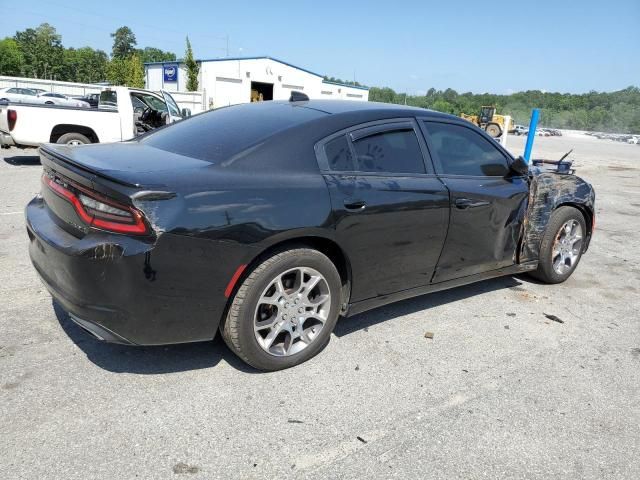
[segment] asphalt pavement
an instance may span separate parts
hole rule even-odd
[[[166,347],[127,347],[100,343],[81,331],[54,305],[29,262],[23,207],[40,190],[40,166],[33,151],[1,150],[0,168],[0,475],[6,479],[180,478],[205,479],[388,479],[393,478],[640,479],[640,147],[578,136],[537,138],[533,156],[556,159],[572,147],[579,174],[596,187],[597,226],[591,247],[571,279],[562,285],[542,285],[525,276],[506,277],[412,299],[339,321],[328,347],[317,357],[298,367],[275,373],[259,373],[237,360],[221,341]],[[525,140],[510,136],[508,147],[520,154]]]

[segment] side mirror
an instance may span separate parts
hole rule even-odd
[[[191,116],[191,110],[188,108],[184,108],[181,110],[181,114],[183,118],[185,118]]]
[[[522,156],[518,156],[510,165],[510,170],[516,174],[522,176],[527,175],[529,171],[529,167],[528,163]]]

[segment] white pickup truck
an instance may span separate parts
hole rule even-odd
[[[181,110],[169,93],[164,91],[157,93],[145,90],[122,87],[108,87],[101,92],[98,108],[84,108],[49,105],[0,102],[0,146],[36,147],[43,143],[59,143],[73,145],[91,143],[103,143],[127,140],[190,115],[190,111],[186,109]]]

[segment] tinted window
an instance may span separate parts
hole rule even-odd
[[[425,122],[432,142],[440,159],[441,167],[444,174],[479,176],[503,176],[507,174],[508,170],[506,158],[491,142],[484,138],[478,133],[469,128],[457,125],[431,122]]]
[[[294,107],[287,104],[265,102],[258,104],[245,104],[222,108],[191,117],[151,133],[140,141],[157,148],[179,154],[212,162],[223,161],[266,139],[279,132],[303,123],[313,120],[326,114],[315,109]]]
[[[354,141],[357,169],[364,172],[412,173],[425,173],[423,158],[417,138],[413,129],[406,129],[380,132]]]
[[[334,139],[326,143],[324,149],[328,164],[329,170],[344,171],[353,171],[354,169],[353,160],[346,136],[342,136]]]

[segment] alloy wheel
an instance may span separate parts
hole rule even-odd
[[[581,252],[583,239],[582,228],[579,222],[574,219],[570,219],[561,227],[556,236],[552,249],[552,263],[554,271],[558,274],[563,275],[574,267],[578,260]]]
[[[258,301],[254,316],[254,331],[256,340],[263,350],[274,356],[289,356],[298,353],[313,343],[327,321],[331,304],[331,295],[327,281],[321,273],[311,267],[297,267],[288,270],[271,280]]]

